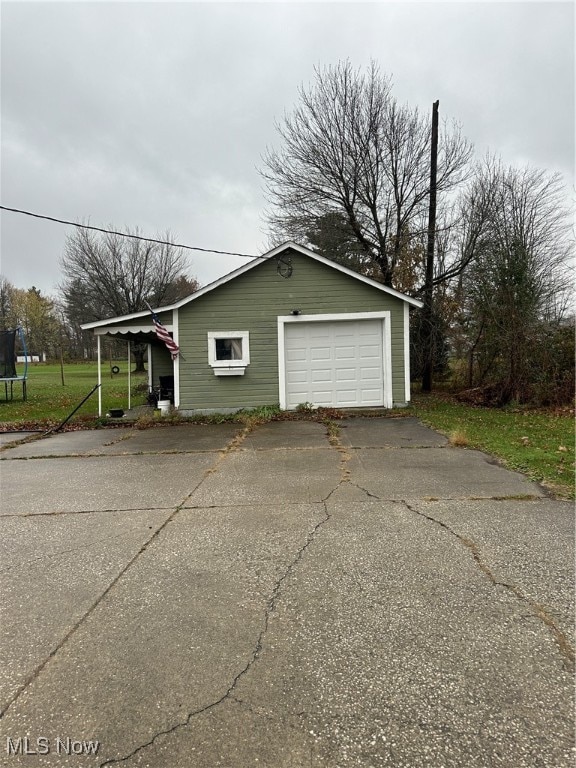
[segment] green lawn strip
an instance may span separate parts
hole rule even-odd
[[[65,364],[64,373],[65,386],[62,385],[60,366],[56,364],[39,364],[28,366],[27,401],[22,401],[22,385],[16,381],[13,388],[13,399],[7,402],[3,399],[5,394],[0,383],[0,425],[12,424],[16,430],[28,422],[54,423],[60,421],[67,417],[97,383],[97,363]],[[103,366],[102,381],[102,410],[104,414],[112,408],[128,408],[128,379],[127,360],[113,363],[120,368],[120,372],[112,376],[107,368]],[[145,403],[145,393],[136,389],[147,385],[147,374],[135,375],[131,375],[132,407]],[[74,419],[96,418],[98,414],[98,392],[97,390],[75,415]]]
[[[447,399],[430,396],[415,396],[411,411],[426,424],[472,448],[481,450],[500,458],[507,467],[525,473],[532,479],[543,484],[561,498],[574,498],[574,421],[572,416],[518,409],[493,409],[468,406]]]

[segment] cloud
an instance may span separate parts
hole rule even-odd
[[[262,214],[266,205],[257,169],[267,146],[279,143],[273,124],[297,103],[299,85],[313,82],[315,67],[347,58],[360,67],[375,59],[393,78],[396,97],[427,111],[438,97],[442,116],[456,118],[481,155],[489,147],[511,163],[526,163],[562,172],[573,185],[574,79],[573,6],[569,3],[75,3],[4,3],[2,11],[2,204],[95,224],[137,227],[151,235],[168,229],[188,244],[257,254],[267,247]],[[59,264],[67,229],[2,212],[2,271],[18,286],[38,285],[50,293],[60,280]],[[240,264],[236,258],[192,255],[189,269],[205,284]]]

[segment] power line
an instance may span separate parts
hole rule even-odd
[[[259,258],[266,258],[262,256],[257,256],[236,252],[231,252],[213,249],[191,246],[127,233],[115,231],[93,226],[43,215],[24,210],[9,207],[0,205],[0,209],[7,211],[25,215],[62,224],[69,225],[82,229],[92,230],[103,233],[164,245],[168,245],[177,248],[192,250],[223,255],[237,256],[250,259]]]

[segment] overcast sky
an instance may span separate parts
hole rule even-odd
[[[96,226],[137,227],[148,237],[169,229],[180,243],[257,255],[267,250],[262,183],[257,171],[266,147],[280,144],[273,124],[297,103],[299,85],[312,83],[315,68],[345,59],[362,68],[375,58],[383,72],[392,75],[396,98],[429,112],[433,101],[439,98],[441,116],[456,119],[481,156],[490,148],[508,163],[561,171],[571,200],[574,188],[574,7],[571,2],[307,3],[1,2],[1,204]],[[1,218],[1,273],[19,288],[37,287],[52,295],[61,279],[59,260],[71,228],[2,211]],[[246,262],[241,258],[189,252],[189,272],[204,285]]]

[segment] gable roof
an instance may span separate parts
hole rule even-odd
[[[293,242],[289,241],[278,246],[207,285],[174,304],[154,309],[155,313],[171,311],[179,308],[189,303],[232,280],[249,271],[265,261],[273,258],[286,250],[293,250],[341,272],[346,275],[416,307],[422,308],[422,302],[399,292],[376,281],[324,257],[309,249]],[[134,319],[150,317],[150,312],[146,310],[127,315],[110,318],[103,320],[82,324],[81,328],[85,330]]]

